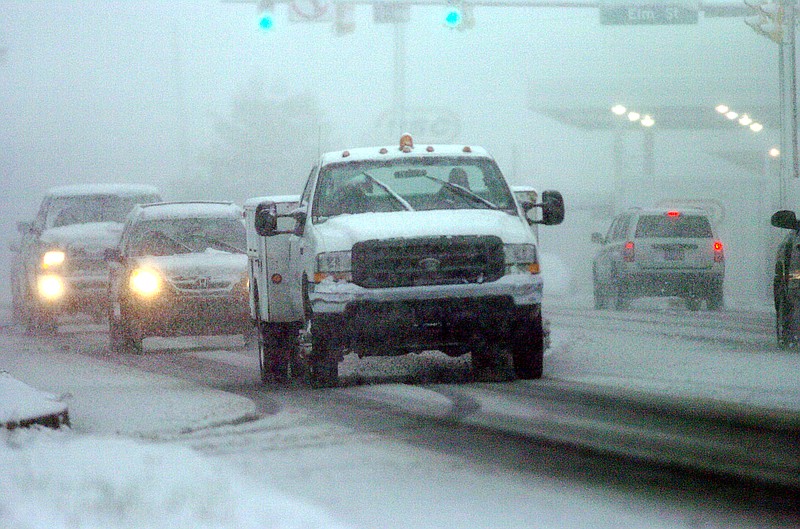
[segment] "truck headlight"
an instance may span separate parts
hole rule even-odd
[[[42,268],[46,269],[58,266],[64,263],[65,259],[65,252],[60,250],[52,250],[44,253],[42,257],[41,264]]]
[[[129,280],[129,284],[131,291],[143,297],[152,297],[156,295],[161,291],[162,285],[162,277],[155,271],[150,269],[138,268],[131,273]]]
[[[521,273],[536,274],[540,273],[540,269],[539,265],[536,245],[532,244],[504,244],[504,250],[505,256],[506,274],[517,274]]]
[[[314,276],[314,282],[319,283],[329,278],[338,281],[352,281],[351,251],[338,251],[336,252],[330,252],[322,253],[317,255],[317,270]]]
[[[65,286],[63,280],[60,276],[53,274],[49,274],[45,275],[42,275],[37,278],[37,287],[39,295],[42,299],[49,301],[55,301],[63,297],[65,290]]]

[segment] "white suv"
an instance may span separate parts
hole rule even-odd
[[[592,241],[601,244],[593,260],[593,273],[595,308],[603,308],[610,304],[617,309],[627,309],[631,300],[641,297],[679,297],[685,299],[689,310],[699,310],[701,301],[705,299],[708,310],[720,310],[723,306],[723,286],[725,267],[723,243],[716,237],[708,213],[697,209],[651,209],[633,208],[615,217],[605,237],[599,233],[592,234]]]

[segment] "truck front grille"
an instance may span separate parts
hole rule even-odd
[[[354,244],[352,251],[352,273],[354,283],[366,288],[377,288],[478,283],[497,280],[502,276],[504,268],[504,254],[501,238],[494,236],[443,236],[405,239],[370,240]]]

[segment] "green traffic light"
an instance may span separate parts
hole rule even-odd
[[[447,11],[445,18],[445,25],[448,27],[453,28],[457,27],[461,24],[463,19],[463,15],[460,9],[452,8]]]
[[[260,29],[267,31],[273,29],[274,25],[274,18],[272,12],[263,12],[259,19],[259,25]]]

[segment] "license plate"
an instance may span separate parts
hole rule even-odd
[[[676,261],[684,259],[684,252],[683,248],[665,248],[665,260],[670,261]]]

